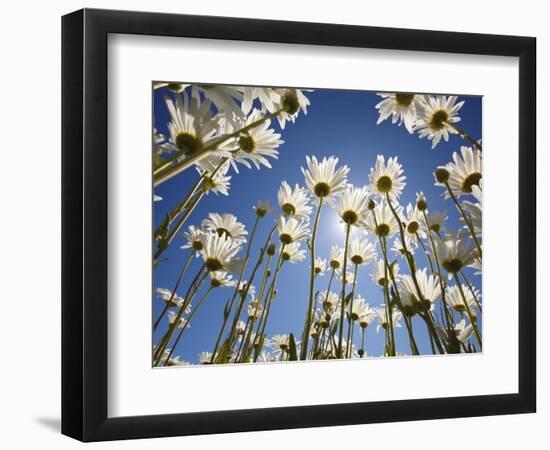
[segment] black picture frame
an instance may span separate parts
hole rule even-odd
[[[62,433],[83,441],[91,441],[311,427],[535,412],[536,406],[536,73],[536,38],[528,37],[414,30],[298,22],[84,9],[62,17]],[[107,204],[108,194],[107,171],[107,38],[109,33],[248,41],[489,55],[519,57],[519,293],[519,380],[518,393],[460,397],[322,405],[111,418],[107,416],[108,383],[107,378],[107,289],[108,257]]]

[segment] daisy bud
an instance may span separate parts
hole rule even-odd
[[[367,205],[369,210],[373,210],[376,206],[375,202],[371,199],[368,201],[368,205]]]
[[[267,249],[267,253],[269,256],[273,256],[274,255],[276,251],[276,247],[275,244],[270,244]]]

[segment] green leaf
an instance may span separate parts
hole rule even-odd
[[[168,258],[164,258],[160,260],[155,260],[153,264],[154,268],[158,267],[159,265],[168,260]]]
[[[219,363],[222,364],[227,362],[227,360],[229,349],[229,342],[227,339],[222,346],[217,356],[216,355],[215,363]]]
[[[295,340],[293,334],[291,333],[289,337],[289,360],[292,361],[296,361],[298,360],[296,346]]]
[[[346,297],[344,301],[344,307],[347,307],[350,302],[352,298],[353,294],[350,292]]]
[[[229,316],[230,312],[230,303],[229,299],[226,303],[224,310],[224,320],[227,320]]]

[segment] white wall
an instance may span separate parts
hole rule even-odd
[[[60,35],[60,15],[82,7],[150,10],[196,14],[235,16],[506,34],[530,35],[538,38],[539,210],[539,229],[549,228],[548,208],[544,212],[542,197],[548,193],[550,182],[542,179],[543,170],[550,162],[542,150],[550,141],[543,133],[543,106],[550,105],[549,93],[543,89],[550,80],[550,31],[544,3],[532,0],[489,2],[465,0],[457,2],[395,0],[386,2],[358,2],[347,0],[327,3],[288,1],[207,0],[203,2],[126,0],[74,2],[67,1],[35,2],[19,0],[3,2],[0,18],[1,70],[0,119],[2,138],[0,179],[3,204],[0,239],[2,304],[0,334],[3,349],[0,391],[1,427],[0,440],[5,448],[26,448],[34,445],[63,449],[81,445],[59,434],[60,398]],[[307,446],[321,449],[358,445],[379,448],[386,443],[390,448],[425,449],[433,448],[460,449],[466,446],[500,448],[525,447],[543,448],[548,444],[547,425],[550,419],[550,398],[548,386],[539,382],[539,414],[529,415],[253,433],[99,444],[96,448],[148,448],[153,445],[181,445],[190,448],[271,448]],[[550,308],[544,299],[546,293],[539,282],[539,380],[548,380],[550,357],[541,351],[550,339],[550,328],[541,329]],[[550,250],[548,238],[539,238],[539,255]],[[544,276],[550,265],[539,256],[539,276]]]

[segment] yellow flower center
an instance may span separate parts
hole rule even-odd
[[[314,187],[314,193],[319,197],[325,197],[329,195],[330,191],[330,187],[327,183],[323,182],[319,182],[321,183],[317,183]]]
[[[444,267],[448,272],[455,273],[461,270],[463,264],[461,260],[457,258],[454,258],[450,260],[443,261],[443,265]]]
[[[199,151],[202,145],[201,141],[197,137],[190,133],[187,132],[177,133],[175,140],[175,145],[179,151],[186,155],[191,155]]]
[[[481,173],[476,172],[469,175],[465,178],[462,184],[462,191],[465,193],[472,193],[472,186],[474,185],[479,186],[480,181],[482,177]]]
[[[288,216],[289,215],[294,215],[296,212],[295,206],[289,203],[286,203],[282,205],[282,207],[283,213]]]
[[[390,227],[388,224],[382,223],[383,224],[378,224],[376,227],[375,232],[378,236],[385,237],[383,236],[388,236],[390,232]]]
[[[396,103],[400,105],[400,106],[407,107],[411,104],[415,96],[414,94],[396,94],[395,97]]]
[[[411,221],[407,226],[407,231],[411,234],[416,234],[419,228],[419,226],[418,222],[414,221]]]
[[[280,240],[283,244],[287,245],[291,243],[292,243],[293,239],[292,238],[289,234],[285,233],[282,233],[280,236]]]
[[[247,153],[253,153],[256,147],[256,144],[254,139],[251,135],[247,134],[244,134],[239,137],[239,145],[241,149],[242,150]]]
[[[363,259],[361,255],[353,255],[351,258],[352,263],[356,265],[362,264],[364,260]]]
[[[299,101],[296,92],[293,90],[289,90],[285,92],[282,101],[282,107],[288,114],[293,115],[300,110],[300,106]]]
[[[344,222],[350,225],[352,225],[356,223],[358,219],[358,216],[356,212],[351,210],[346,210],[348,211],[344,211],[341,217]]]
[[[385,175],[380,177],[377,181],[377,188],[380,192],[385,193],[391,192],[390,191],[392,187],[392,181],[390,177]]]
[[[222,269],[223,267],[222,263],[217,259],[215,258],[207,258],[205,262],[206,268],[210,271],[217,271]]]
[[[446,127],[446,123],[449,117],[447,111],[443,110],[436,110],[432,115],[429,121],[429,125],[431,129],[435,131],[439,131]]]

